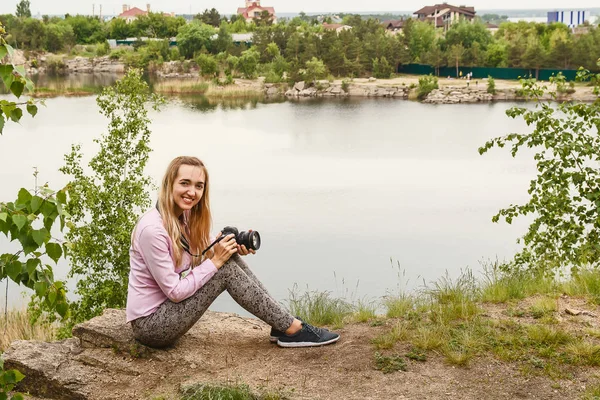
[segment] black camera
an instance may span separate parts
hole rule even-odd
[[[247,249],[258,250],[261,244],[260,234],[256,231],[245,231],[239,232],[237,228],[228,226],[221,231],[223,237],[227,235],[233,234],[237,244],[240,245],[244,245]]]

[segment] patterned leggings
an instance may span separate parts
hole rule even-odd
[[[271,296],[238,254],[234,254],[217,272],[211,279],[194,294],[184,301],[177,303],[167,300],[151,315],[139,318],[131,322],[135,338],[143,344],[152,347],[163,347],[171,345],[182,336],[197,322],[212,303],[223,291],[227,290],[233,299],[246,310],[275,328],[283,332],[291,326],[294,318],[275,300]]]

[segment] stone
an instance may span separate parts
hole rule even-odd
[[[296,90],[301,92],[302,91],[305,89],[305,85],[306,86],[304,81],[300,81],[295,83],[293,88]]]
[[[266,92],[266,95],[269,96],[276,96],[280,94],[279,88],[274,86],[271,86],[270,88],[269,86]]]
[[[69,359],[80,352],[79,339],[72,338],[61,341],[50,343],[35,341],[14,341],[4,354],[5,364],[5,369],[17,369],[25,375],[18,387],[20,391],[26,391],[39,396],[72,400],[86,399],[89,394],[85,387],[85,383],[91,374],[97,373],[92,369],[82,368]]]

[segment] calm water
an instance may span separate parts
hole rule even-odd
[[[336,295],[375,298],[402,287],[413,289],[448,274],[453,278],[466,268],[474,268],[478,277],[482,262],[510,258],[518,248],[514,240],[526,230],[525,220],[511,225],[491,223],[491,217],[500,207],[525,200],[528,183],[536,171],[528,157],[511,158],[506,150],[480,156],[476,150],[489,138],[524,129],[524,124],[504,116],[509,104],[436,106],[398,100],[305,101],[266,104],[241,102],[232,107],[219,106],[197,98],[171,100],[161,113],[152,113],[152,152],[147,172],[158,183],[170,159],[183,154],[199,156],[208,166],[211,177],[211,196],[215,232],[228,225],[259,230],[264,243],[257,255],[249,257],[249,263],[277,299],[284,300],[295,283],[302,289],[329,290]],[[40,169],[39,180],[57,189],[67,181],[58,171],[72,143],[81,143],[88,160],[98,148],[92,141],[104,131],[107,122],[99,113],[93,97],[48,99],[36,118],[24,118],[20,125],[10,124],[1,138],[0,200],[12,199],[21,186],[33,187],[32,167]],[[212,308],[237,312],[241,310],[229,297],[222,296]],[[20,288],[10,288],[10,304],[19,304]],[[61,263],[55,275],[65,277],[67,266]],[[14,248],[0,241],[0,253]]]

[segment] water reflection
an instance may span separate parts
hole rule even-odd
[[[259,104],[273,104],[286,102],[284,98],[266,99],[268,98],[214,98],[198,95],[191,95],[187,94],[185,95],[168,96],[170,101],[181,104],[184,108],[204,113],[208,113],[220,110],[226,111],[247,110],[252,110],[257,108]]]

